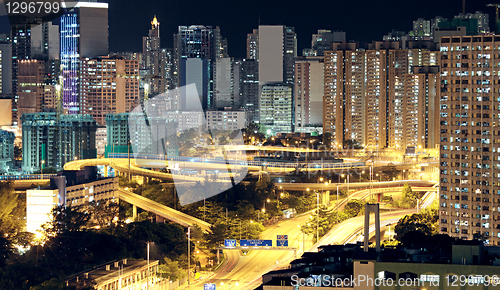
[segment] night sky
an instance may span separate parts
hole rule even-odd
[[[310,47],[311,35],[319,29],[325,29],[345,31],[349,40],[359,41],[362,45],[373,40],[381,40],[383,35],[395,30],[409,31],[412,27],[412,21],[421,18],[429,19],[439,16],[450,18],[462,11],[462,0],[383,0],[379,1],[325,0],[310,1],[300,0],[253,0],[249,1],[233,0],[191,0],[177,1],[155,0],[109,0],[109,19],[110,51],[134,51],[138,52],[142,50],[142,37],[147,35],[152,17],[156,14],[160,23],[161,47],[172,47],[172,36],[178,25],[190,25],[197,24],[219,26],[223,37],[227,38],[230,56],[243,58],[246,53],[246,35],[259,26],[259,18],[262,25],[271,25],[280,24],[295,27],[298,40],[298,54],[300,55],[303,48]],[[494,30],[494,8],[484,6],[494,0],[467,0],[466,12],[482,11],[490,14],[490,28]],[[5,31],[5,24],[0,21]]]
[[[271,25],[280,24],[295,27],[298,40],[298,54],[300,55],[303,48],[310,47],[311,35],[319,29],[341,30],[346,32],[348,40],[360,41],[361,44],[375,40],[381,40],[383,35],[395,30],[409,31],[412,27],[412,21],[421,18],[429,19],[439,16],[450,18],[462,11],[462,0],[384,0],[380,1],[326,0],[313,1],[299,0],[198,0],[176,1],[154,0],[139,1],[121,0],[109,0],[110,51],[142,51],[142,37],[147,35],[152,17],[156,14],[160,23],[161,43],[162,47],[172,47],[172,35],[177,29],[177,25],[190,25],[197,24],[219,26],[223,37],[228,39],[229,55],[235,57],[246,57],[246,35],[259,26],[259,19],[262,25]],[[490,28],[494,28],[494,8],[484,6],[494,0],[467,0],[466,12],[481,11],[491,13]]]

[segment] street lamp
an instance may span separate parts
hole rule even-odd
[[[188,274],[188,287],[190,284],[190,226],[188,226],[188,234],[187,232],[188,238],[188,244],[187,242],[188,248],[188,272],[187,270]]]
[[[337,210],[337,223],[339,220],[339,205],[338,207],[339,199],[338,201],[339,197],[339,186],[337,183],[337,206],[336,204]]]
[[[318,242],[319,240],[319,192],[317,192],[317,219],[316,236],[317,240],[315,241]]]

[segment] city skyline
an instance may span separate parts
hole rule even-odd
[[[173,35],[181,25],[207,25],[220,27],[222,36],[228,39],[229,55],[233,57],[244,58],[246,53],[246,35],[260,25],[283,25],[295,28],[298,40],[298,51],[310,47],[311,35],[321,29],[346,32],[347,40],[359,41],[361,46],[366,42],[378,40],[393,30],[409,32],[412,28],[412,22],[418,18],[431,19],[437,16],[450,18],[462,12],[462,1],[405,1],[404,4],[391,0],[386,0],[373,3],[368,1],[348,2],[340,2],[322,1],[307,11],[299,1],[274,1],[270,4],[260,1],[242,11],[238,4],[220,0],[220,5],[212,5],[199,0],[190,1],[188,5],[183,2],[175,2],[163,6],[161,1],[153,0],[135,7],[132,1],[108,0],[109,6],[109,40],[111,52],[133,51],[138,52],[142,50],[142,38],[150,28],[150,22],[156,14],[161,26],[161,47],[173,47]],[[491,31],[494,31],[495,9],[485,5],[495,1],[481,0],[466,2],[466,14],[481,11],[489,15]],[[10,28],[4,5],[0,5],[0,33],[8,33]],[[345,11],[356,11],[356,17]],[[280,12],[280,7],[284,7],[284,12]],[[190,8],[191,12],[182,12]],[[200,7],[193,11],[192,7]],[[380,18],[388,21],[381,22]],[[259,7],[268,7],[260,10]]]
[[[310,47],[311,35],[319,29],[328,29],[334,31],[346,31],[347,40],[359,41],[362,47],[367,42],[378,40],[393,30],[409,32],[412,28],[412,22],[418,18],[431,19],[437,16],[450,18],[462,12],[462,1],[407,1],[403,3],[390,0],[380,1],[376,3],[369,1],[345,2],[320,1],[310,10],[304,10],[304,5],[302,1],[274,1],[270,3],[260,1],[254,2],[243,10],[239,4],[228,1],[220,1],[218,5],[211,5],[207,2],[197,0],[184,4],[183,2],[171,3],[162,7],[158,5],[160,1],[148,1],[147,5],[142,5],[136,9],[129,9],[130,5],[118,5],[117,0],[109,0],[110,51],[141,51],[141,40],[150,28],[150,22],[155,14],[161,24],[160,33],[162,47],[173,47],[172,35],[177,32],[177,27],[183,25],[204,25],[219,26],[223,37],[228,39],[228,52],[231,57],[245,58],[246,52],[246,35],[260,25],[284,25],[288,27],[294,27],[297,34],[299,56],[303,49]],[[481,11],[490,15],[490,27],[494,31],[494,8],[485,7],[492,1],[486,0],[466,2],[466,13]],[[354,17],[345,11],[355,11],[360,16]],[[183,9],[194,9],[191,7],[200,7],[192,12],[183,12]],[[121,29],[132,21],[137,25]],[[382,18],[387,21],[381,22]]]

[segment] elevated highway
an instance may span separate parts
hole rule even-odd
[[[326,184],[322,183],[278,183],[276,184],[284,190],[293,191],[306,191],[309,187],[309,190],[316,190],[318,191],[327,190],[329,191],[336,190],[338,185],[339,190],[343,190],[349,188],[349,189],[370,188],[370,182],[359,182],[357,183],[330,183]],[[400,187],[407,183],[413,187],[430,187],[436,184],[436,181],[414,180],[402,180],[400,181],[393,181],[375,182],[371,182],[372,188],[375,189],[379,188],[396,187]]]
[[[197,218],[193,217],[164,205],[158,203],[149,199],[125,190],[123,189],[119,189],[119,198],[124,201],[169,220],[179,224],[186,227],[190,226],[194,226],[196,223],[204,232],[209,232],[211,231],[210,227],[211,225]]]

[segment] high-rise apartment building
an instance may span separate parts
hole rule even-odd
[[[402,147],[429,148],[436,148],[439,143],[440,128],[439,103],[439,90],[440,86],[439,81],[440,79],[439,66],[414,66],[411,73],[404,75],[404,95],[402,107],[403,109],[402,116],[403,128]]]
[[[323,73],[324,75],[323,57],[299,57],[295,62],[295,131],[303,131],[307,128],[322,127],[323,123],[323,108],[324,80]]]
[[[429,66],[436,65],[438,52],[423,48],[401,49],[401,42],[382,42],[372,44],[368,50],[360,50],[355,43],[334,43],[333,50],[325,52],[325,71],[323,127],[323,132],[332,135],[332,145],[339,147],[347,140],[351,139],[363,146],[375,148],[392,148],[401,150],[411,145],[406,143],[405,133],[409,123],[405,120],[404,107],[409,96],[405,91],[405,82],[408,74],[413,74],[412,68],[416,66]],[[426,89],[431,91],[436,89],[436,83],[432,82],[433,87],[416,87],[412,90]],[[435,148],[437,143],[427,144],[427,148]]]
[[[78,114],[57,116],[57,113],[49,112],[24,114],[21,116],[22,125],[22,148],[23,160],[22,167],[24,172],[34,172],[47,167],[52,167],[57,169],[61,169],[65,163],[73,160],[82,159],[96,158],[95,135],[97,128],[97,124],[90,115],[80,115]]]
[[[60,46],[61,74],[63,78],[63,108],[68,110],[70,114],[76,114],[83,109],[80,98],[81,84],[80,74],[81,72],[81,59],[86,58],[94,58],[100,56],[108,55],[108,4],[104,3],[79,1],[73,5],[68,10],[60,19]]]
[[[104,126],[106,122],[106,115],[112,113],[122,113],[129,112],[135,107],[139,105],[139,62],[136,60],[129,60],[116,56],[114,57],[103,57],[90,59],[86,58],[81,61],[81,103],[82,113],[91,115],[100,126]]]
[[[500,36],[492,35],[477,36],[442,37],[440,42],[441,58],[440,64],[441,72],[440,89],[441,93],[440,108],[440,204],[439,212],[440,233],[468,240],[478,237],[482,237],[487,245],[500,245],[500,141],[499,137],[500,111],[500,89],[498,78],[500,74],[498,56],[500,52]]]

